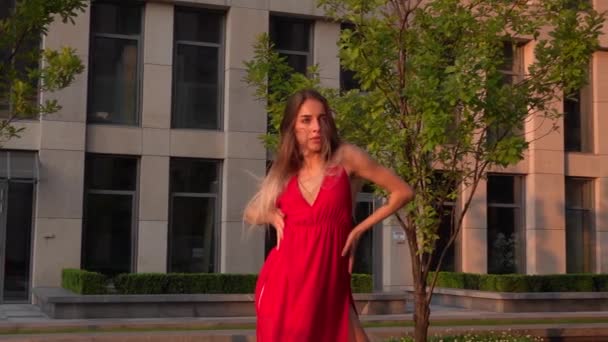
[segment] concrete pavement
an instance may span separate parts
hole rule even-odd
[[[236,342],[255,341],[255,317],[173,318],[151,319],[94,319],[64,320],[48,319],[36,306],[21,304],[17,305],[0,305],[0,340],[26,342],[150,342],[203,342],[210,341],[217,342],[232,341]],[[480,320],[480,324],[473,326],[435,326],[430,329],[433,334],[458,333],[473,331],[501,331],[505,330],[538,336],[551,337],[547,340],[573,341],[608,341],[608,323],[584,323],[518,324],[494,326],[487,326],[481,321],[491,319],[599,319],[608,320],[608,312],[562,312],[540,313],[501,313],[469,310],[450,307],[432,306],[431,320],[435,322],[459,320]],[[360,316],[363,323],[369,323],[374,326],[366,328],[373,341],[385,341],[390,337],[403,336],[412,331],[411,327],[398,326],[412,321],[412,313],[400,315],[378,315]]]

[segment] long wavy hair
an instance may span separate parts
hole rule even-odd
[[[325,120],[320,120],[321,154],[326,163],[326,167],[334,162],[335,153],[341,143],[329,104],[326,98],[314,89],[305,89],[296,92],[288,98],[280,126],[280,137],[275,159],[266,176],[261,183],[259,190],[248,203],[245,211],[251,210],[254,214],[253,221],[257,222],[275,209],[277,199],[284,189],[289,179],[299,171],[303,165],[303,156],[297,141],[295,133],[295,125],[298,113],[303,103],[307,100],[317,100],[323,105],[325,112]]]

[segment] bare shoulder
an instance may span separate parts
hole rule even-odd
[[[349,143],[342,143],[337,151],[337,157],[340,162],[350,176],[356,176],[359,167],[367,162],[371,160],[368,154],[364,150],[357,146],[353,144]]]

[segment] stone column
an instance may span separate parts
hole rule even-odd
[[[253,46],[259,34],[268,31],[269,19],[269,12],[264,9],[247,8],[247,3],[234,3],[228,13],[226,23],[226,49],[224,119],[226,152],[223,167],[220,262],[222,273],[257,273],[264,260],[264,231],[258,228],[250,229],[242,220],[244,206],[256,191],[259,180],[265,175],[266,151],[259,137],[266,131],[266,113],[264,104],[254,99],[254,89],[247,86],[243,79],[246,75],[244,61],[251,60],[254,54]]]
[[[73,47],[85,66],[85,71],[76,77],[72,85],[58,92],[41,94],[42,100],[57,99],[62,108],[59,112],[43,117],[40,121],[40,144],[39,148],[40,176],[36,196],[33,244],[32,287],[51,286],[59,286],[61,281],[61,270],[65,268],[80,268],[81,258],[85,142],[87,103],[87,86],[89,43],[89,8],[84,12],[75,17],[75,25],[62,23],[60,19],[50,25],[47,36],[43,38],[43,48],[61,49],[65,44]]]

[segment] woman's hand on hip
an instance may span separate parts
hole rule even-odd
[[[349,255],[349,262],[348,267],[351,274],[353,269],[356,250],[360,239],[364,232],[362,229],[355,227],[349,234],[346,241],[345,245],[342,251],[342,256],[346,256]]]
[[[277,250],[279,249],[281,241],[282,241],[284,233],[284,214],[280,209],[276,209],[271,215],[270,222],[271,225],[275,228],[277,236]]]

